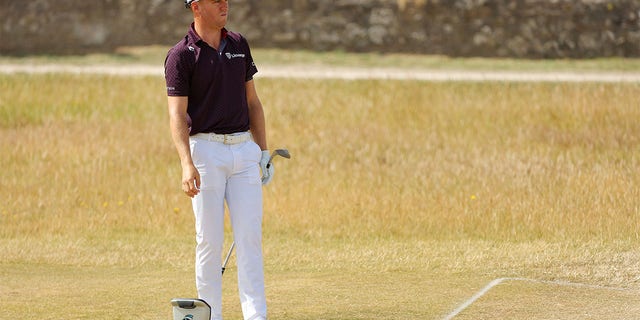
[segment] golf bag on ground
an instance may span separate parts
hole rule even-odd
[[[200,299],[180,298],[172,299],[171,303],[173,307],[173,320],[210,320],[211,314],[211,308],[205,301]]]

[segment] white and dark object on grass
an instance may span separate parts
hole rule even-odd
[[[290,159],[291,157],[289,152],[288,149],[275,149],[272,153],[267,164],[267,168],[269,168],[270,167],[275,156],[279,156],[283,157],[287,159]],[[227,264],[233,251],[235,247],[235,242],[232,242],[232,244],[228,252],[221,268],[222,274],[224,274]]]
[[[171,303],[173,307],[173,320],[210,320],[211,314],[211,308],[205,301],[200,299],[180,298],[172,299]]]

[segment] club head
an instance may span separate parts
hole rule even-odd
[[[273,151],[272,157],[278,155],[288,159],[290,159],[290,154],[288,150],[286,149],[277,149]]]
[[[278,155],[288,159],[290,159],[290,154],[288,150],[286,149],[275,149],[272,153],[267,164],[267,168],[269,168],[274,157]]]

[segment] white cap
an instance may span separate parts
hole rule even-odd
[[[191,7],[191,3],[200,1],[198,0],[185,0],[184,3],[185,1],[185,6],[186,8],[190,8]]]

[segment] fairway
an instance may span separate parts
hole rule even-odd
[[[496,279],[532,279],[536,281],[506,280],[494,285],[453,319],[633,319],[640,310],[640,119],[640,83],[435,82],[394,80],[257,79],[257,89],[265,106],[271,149],[288,148],[293,159],[276,163],[274,181],[265,188],[264,247],[269,316],[273,319],[443,319]],[[0,195],[0,308],[7,319],[170,319],[172,297],[194,297],[194,231],[190,202],[180,191],[180,167],[169,133],[164,84],[162,77],[66,74],[0,75]],[[224,318],[240,319],[234,256],[224,274]],[[231,229],[227,226],[225,250],[231,242]]]
[[[483,293],[479,300],[460,312],[452,313],[445,319],[494,319],[498,314],[502,318],[522,318],[525,314],[527,319],[635,319],[640,311],[640,298],[637,291],[621,288],[597,286],[566,282],[552,281],[539,281],[534,279],[516,278],[502,278],[499,284]]]

